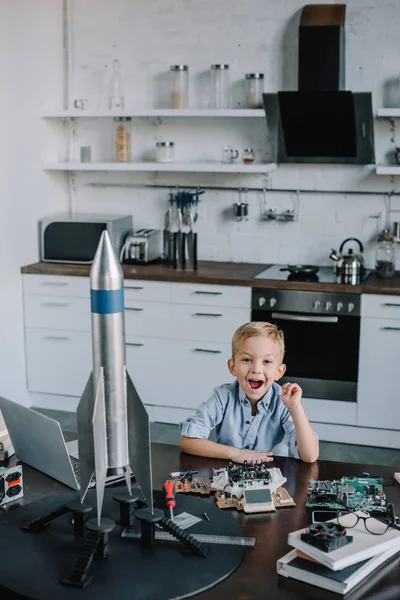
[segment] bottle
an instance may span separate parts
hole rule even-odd
[[[378,245],[376,251],[376,260],[375,269],[377,276],[384,278],[389,278],[395,276],[395,245],[394,240],[388,229],[384,229],[378,237]]]
[[[115,138],[115,160],[118,162],[129,162],[131,159],[131,144],[130,125],[131,117],[117,117],[113,119],[116,121]]]
[[[246,104],[246,108],[255,109],[263,107],[263,97],[264,77],[264,73],[247,73],[245,76],[247,87]]]
[[[189,74],[187,65],[170,65],[171,83],[171,108],[176,109],[188,108],[189,104]]]
[[[213,108],[222,109],[229,108],[230,102],[229,75],[229,64],[213,64],[211,67],[211,107]]]
[[[156,162],[161,163],[165,163],[174,162],[174,142],[172,141],[166,142],[156,142]]]
[[[245,164],[250,164],[254,162],[255,158],[255,156],[252,148],[245,148],[242,157],[242,162]]]
[[[109,110],[118,109],[124,109],[124,80],[120,70],[120,62],[118,59],[114,59],[113,64],[113,72],[109,84]]]

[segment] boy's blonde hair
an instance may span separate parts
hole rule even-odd
[[[241,345],[248,339],[252,337],[265,337],[277,343],[281,352],[281,357],[283,361],[285,350],[285,344],[283,331],[273,324],[266,322],[249,322],[239,327],[235,332],[232,339],[232,358],[234,359]]]

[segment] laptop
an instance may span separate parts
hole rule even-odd
[[[30,408],[21,405],[0,396],[0,410],[2,414],[17,456],[19,460],[42,472],[58,481],[75,490],[80,490],[78,445],[77,440],[66,443],[59,422]],[[106,481],[106,486],[126,479],[124,475],[108,477]],[[93,477],[89,487],[95,487],[95,481]]]

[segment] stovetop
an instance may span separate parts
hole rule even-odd
[[[281,269],[287,268],[287,265],[272,265],[263,271],[255,275],[254,279],[285,281],[313,282],[318,283],[332,283],[342,285],[337,282],[335,273],[333,267],[318,267],[318,270],[316,274],[308,275],[303,275],[291,273],[286,270],[282,271]],[[367,270],[364,277],[364,281],[372,271]]]

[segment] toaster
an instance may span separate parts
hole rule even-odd
[[[147,263],[161,259],[162,251],[161,231],[158,229],[140,229],[129,233],[126,237],[121,252],[121,262],[126,264],[143,263]]]

